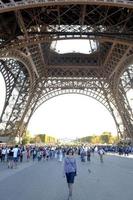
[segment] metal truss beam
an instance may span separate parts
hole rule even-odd
[[[73,4],[83,4],[104,5],[115,6],[132,8],[133,4],[133,2],[129,0],[111,0],[113,1],[107,0],[74,0],[41,0],[35,0],[19,1],[15,0],[11,2],[7,3],[3,3],[5,2],[1,0],[0,3],[0,13],[5,12],[13,11],[15,8],[15,10],[29,8],[34,7],[51,6],[56,5]]]
[[[5,103],[1,117],[2,125],[2,126],[5,130],[4,135],[8,135],[12,136],[18,134],[17,130],[20,125],[20,123],[24,114],[25,110],[28,109],[28,104],[32,89],[34,85],[35,81],[35,75],[31,64],[27,56],[23,53],[19,51],[14,50],[14,51],[5,52],[3,51],[0,56],[1,62],[1,71],[5,79],[6,87],[6,96]]]

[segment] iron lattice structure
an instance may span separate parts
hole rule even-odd
[[[25,1],[19,0],[0,0],[0,69],[5,81],[6,87],[6,96],[5,103],[1,117],[1,129],[5,130],[1,134],[13,136],[22,136],[26,128],[31,117],[39,106],[49,99],[61,94],[72,93],[81,94],[89,96],[95,99],[104,105],[114,118],[119,136],[133,138],[133,116],[132,109],[128,101],[127,93],[133,86],[133,1],[119,0],[29,0]],[[67,53],[61,54],[51,47],[52,41],[65,40],[71,39],[84,39],[90,43],[90,51],[88,54],[78,53]]]

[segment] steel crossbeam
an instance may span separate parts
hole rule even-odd
[[[43,5],[44,6],[51,5],[49,6],[58,5],[63,4],[61,5],[68,4],[95,4],[106,5],[113,6],[113,5],[125,7],[129,7],[129,8],[133,6],[133,4],[132,0],[25,0],[27,1],[23,0],[22,1],[12,0],[12,1],[8,3],[3,3],[5,2],[1,0],[0,3],[0,12],[6,12],[14,10],[23,9],[30,7],[34,7],[38,6],[39,7]]]

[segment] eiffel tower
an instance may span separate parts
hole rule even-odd
[[[0,120],[1,135],[13,137],[17,136],[21,137],[26,129],[30,119],[36,110],[46,101],[56,96],[70,93],[86,95],[95,99],[105,106],[107,110],[111,113],[116,125],[118,134],[121,138],[128,138],[133,139],[133,112],[127,96],[128,91],[133,89],[133,0],[0,0],[0,70],[4,78],[6,87],[6,96],[4,105]],[[61,53],[52,48],[52,44],[62,40],[85,40],[88,44],[89,54],[75,52]]]

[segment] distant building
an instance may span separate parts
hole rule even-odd
[[[58,143],[58,139],[54,137],[44,134],[45,136],[45,137],[44,141],[45,139],[44,143],[49,144],[53,144]]]
[[[40,143],[41,141],[41,143],[50,144],[55,144],[59,142],[60,141],[56,138],[52,136],[45,134],[37,134],[35,137],[35,139],[36,143]]]

